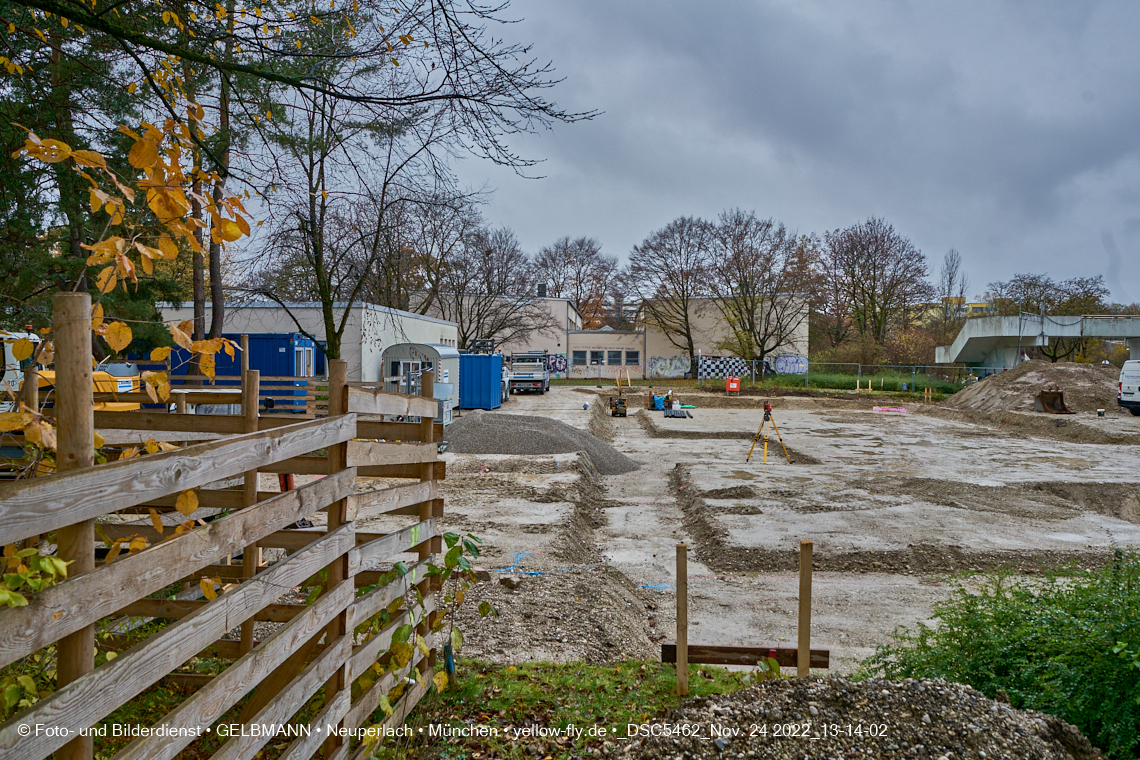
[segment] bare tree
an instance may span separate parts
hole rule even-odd
[[[574,305],[582,316],[585,329],[595,329],[609,323],[612,310],[608,303],[619,269],[616,257],[602,256],[600,241],[591,237],[581,237],[574,239],[563,237],[550,246],[542,248],[534,261],[539,278],[544,278],[548,286],[548,295],[557,298],[566,298]]]
[[[906,323],[915,305],[929,300],[932,290],[927,280],[929,269],[925,256],[906,238],[900,235],[883,219],[873,218],[866,222],[843,230],[836,230],[825,235],[824,266],[827,278],[834,277],[836,285],[846,290],[843,300],[849,301],[851,324],[860,334],[871,338],[881,346],[893,329]]]
[[[963,269],[962,256],[957,250],[951,249],[945,254],[935,289],[940,301],[939,317],[940,323],[938,327],[944,337],[954,332],[965,320],[965,308],[966,294],[969,289],[969,280]]]
[[[532,265],[512,231],[504,227],[494,230],[479,227],[466,236],[461,248],[444,269],[439,290],[428,313],[457,323],[459,348],[469,348],[473,339],[494,338],[497,343],[524,342],[535,332],[552,334],[556,325],[552,315],[536,298],[537,282]]]
[[[730,329],[729,339],[724,343],[723,348],[746,360],[762,360],[773,351],[787,344],[807,319],[814,253],[807,240],[799,241],[781,225],[770,219],[760,220],[751,212],[736,209],[722,213],[713,232],[713,262],[710,268],[710,285],[717,305]]]
[[[709,222],[694,217],[680,217],[649,236],[631,251],[626,281],[630,292],[637,295],[641,302],[642,318],[662,330],[672,345],[690,356],[689,377],[695,377],[697,366],[693,322],[700,299],[709,295],[710,262],[713,228]]]

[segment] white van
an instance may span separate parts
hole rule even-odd
[[[1123,364],[1118,385],[1118,405],[1126,409],[1134,416],[1140,416],[1140,360],[1130,360]]]

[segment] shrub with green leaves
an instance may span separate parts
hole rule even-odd
[[[879,675],[890,678],[941,678],[968,684],[991,697],[1003,689],[1015,707],[1050,713],[1077,726],[1090,740],[1114,758],[1140,757],[1140,554],[1115,551],[1112,561],[1097,570],[1066,575],[1056,573],[1039,580],[1015,579],[1008,571],[989,576],[981,587],[973,590],[959,584],[951,598],[933,607],[934,626],[921,623],[916,631],[901,629],[895,632],[896,644],[881,646],[861,667],[859,677]]]

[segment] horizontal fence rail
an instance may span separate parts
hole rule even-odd
[[[149,409],[148,393],[107,394],[115,400],[138,400],[138,411],[93,411],[96,400],[87,385],[87,404],[96,430],[184,433],[187,441],[215,438],[171,450],[0,484],[0,544],[53,549],[78,525],[90,525],[97,538],[79,550],[91,553],[89,568],[29,595],[26,606],[0,608],[0,675],[37,658],[72,657],[74,675],[0,725],[0,756],[17,760],[93,757],[92,745],[73,738],[164,684],[183,684],[174,708],[149,720],[161,732],[117,746],[116,760],[177,758],[200,739],[202,729],[218,721],[254,724],[286,723],[311,704],[309,726],[279,755],[286,758],[349,757],[367,753],[348,739],[315,732],[327,724],[350,730],[367,724],[388,695],[393,709],[387,723],[402,721],[427,690],[407,676],[421,674],[430,682],[439,644],[429,631],[439,615],[427,566],[441,547],[443,504],[435,481],[445,476],[437,451],[443,428],[433,423],[436,400],[348,385],[344,362],[333,361],[329,379],[262,378],[249,370],[239,378],[176,378],[172,391],[191,403],[236,404],[241,414],[191,414],[184,402]],[[373,681],[353,683],[389,660],[394,632],[407,623],[428,643],[426,656],[418,647],[403,668],[389,668]],[[271,739],[240,731],[216,746],[212,758],[251,758]],[[388,532],[359,531],[359,519],[407,517],[406,527]],[[98,651],[124,649],[111,659],[64,643],[95,630]],[[375,634],[356,634],[355,628],[383,612],[390,616]],[[265,401],[301,401],[300,411],[278,414]],[[65,727],[69,732],[25,734],[24,725]],[[404,478],[406,482],[386,481],[358,490],[360,477]],[[280,474],[280,491],[266,490],[261,473]],[[189,661],[206,657],[211,672],[187,671]],[[401,556],[409,568],[402,576],[390,569]],[[419,592],[423,606],[409,601]]]

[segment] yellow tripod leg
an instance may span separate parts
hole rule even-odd
[[[758,428],[757,432],[753,439],[749,452],[746,458],[746,463],[748,463],[753,452],[757,442],[760,438],[763,425],[761,428]]]
[[[778,438],[785,453],[788,463],[791,464],[790,454],[789,454],[785,444],[782,440],[782,437],[780,433],[776,424],[773,419],[771,422],[774,429],[776,430]]]
[[[766,459],[768,447],[769,437],[769,433],[765,430],[763,438],[763,458],[762,462],[766,465]],[[761,425],[764,427],[767,423],[767,421]]]

